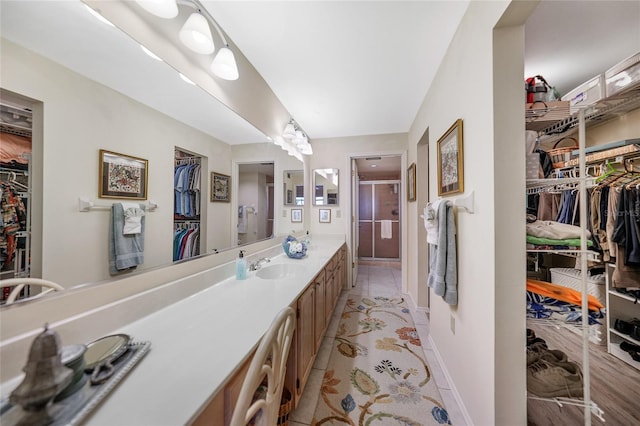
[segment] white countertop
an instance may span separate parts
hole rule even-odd
[[[256,272],[248,272],[247,280],[228,279],[112,332],[130,334],[135,341],[151,341],[151,350],[106,398],[86,422],[93,425],[175,425],[188,423],[222,386],[253,350],[277,313],[284,307],[292,304],[315,276],[343,243],[344,239],[323,239],[313,241],[304,259],[290,259],[283,254],[273,258],[263,268],[282,263],[301,265],[293,276],[275,280],[267,280],[256,277]]]

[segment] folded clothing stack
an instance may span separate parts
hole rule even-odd
[[[545,221],[537,220],[526,224],[527,243],[533,247],[529,248],[548,249],[576,249],[580,248],[582,231],[580,227],[568,224],[552,221]],[[587,247],[592,247],[593,243],[590,232],[586,229]]]

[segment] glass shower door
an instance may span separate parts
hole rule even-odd
[[[399,221],[400,215],[400,186],[399,181],[373,181],[360,183],[360,215],[359,226],[360,236],[359,257],[377,259],[398,259],[400,255],[400,225]]]

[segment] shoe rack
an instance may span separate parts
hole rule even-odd
[[[633,359],[631,354],[621,348],[621,343],[626,342],[629,344],[638,346],[640,349],[640,341],[629,335],[615,329],[615,321],[618,319],[628,322],[635,318],[640,320],[640,302],[634,297],[630,295],[622,293],[611,287],[611,276],[615,267],[612,263],[606,265],[607,306],[608,310],[607,315],[608,320],[607,324],[608,352],[638,370],[640,370],[640,362]]]

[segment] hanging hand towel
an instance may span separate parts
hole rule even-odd
[[[439,236],[438,214],[439,206],[442,200],[437,200],[427,204],[424,210],[424,225],[427,232],[427,243],[437,245]]]
[[[144,239],[145,221],[143,216],[141,220],[141,231],[139,234],[123,235],[124,221],[124,212],[122,203],[113,203],[112,208],[111,219],[109,229],[109,270],[111,274],[115,274],[135,268],[144,263]]]
[[[392,221],[390,220],[382,220],[381,223],[381,239],[392,239]]]
[[[122,206],[124,214],[124,220],[123,235],[141,234],[142,230],[141,222],[142,218],[145,214],[141,207],[141,205],[137,203],[122,203]]]

